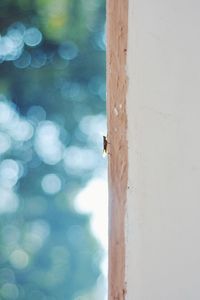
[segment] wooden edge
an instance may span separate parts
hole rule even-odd
[[[128,170],[128,161],[127,130],[126,100],[127,88],[126,64],[127,48],[128,20],[128,0],[107,0],[107,105],[108,127],[108,146],[109,157],[108,161],[109,183],[109,247],[108,298],[110,300],[124,300],[126,292],[125,271],[125,216]]]

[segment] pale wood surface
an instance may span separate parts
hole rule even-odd
[[[125,275],[125,215],[128,170],[127,155],[127,139],[126,135],[127,127],[126,104],[127,83],[126,70],[127,41],[128,13],[128,0],[107,0],[107,104],[108,124],[109,180],[109,293],[108,300],[121,300],[125,299],[126,290]]]

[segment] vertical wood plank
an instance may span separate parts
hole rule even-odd
[[[125,273],[125,212],[126,204],[127,182],[128,173],[127,136],[126,96],[127,90],[126,62],[127,50],[128,13],[128,0],[107,0],[107,105],[108,127],[108,148],[109,189],[109,283],[108,300],[124,300],[126,292]]]

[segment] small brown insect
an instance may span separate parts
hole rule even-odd
[[[108,144],[107,137],[105,136],[103,136],[103,155],[106,156],[104,155],[108,154]]]

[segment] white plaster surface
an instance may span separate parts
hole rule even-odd
[[[127,72],[129,79],[129,84],[127,100],[128,125],[129,168],[127,211],[126,220],[126,269],[127,291],[126,299],[131,300],[200,300],[200,294],[200,1],[194,0],[129,0],[129,20]]]

